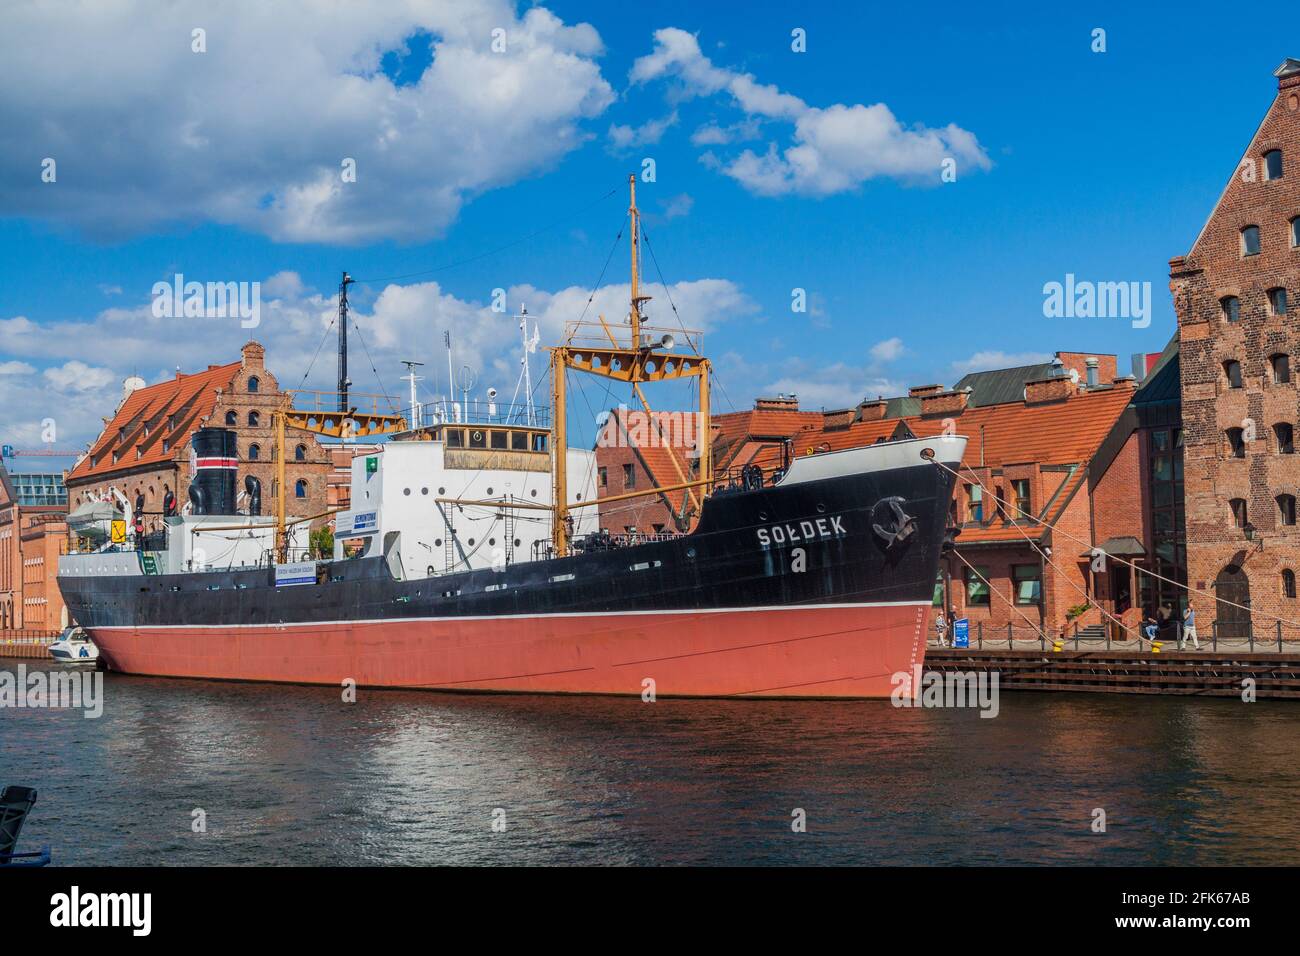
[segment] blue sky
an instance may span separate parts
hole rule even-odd
[[[217,19],[200,5],[161,17],[58,17],[27,9],[0,38],[0,374],[0,440],[32,447],[45,417],[58,417],[61,447],[82,447],[113,408],[125,374],[158,377],[233,359],[250,334],[265,342],[283,384],[298,384],[318,346],[342,269],[362,280],[351,294],[388,392],[400,390],[398,357],[419,358],[445,370],[440,333],[449,326],[484,384],[514,387],[514,324],[486,309],[495,287],[542,316],[544,344],[584,301],[625,218],[625,177],[653,157],[657,181],[639,184],[639,200],[659,263],[690,326],[704,326],[722,389],[714,408],[747,407],[757,392],[798,391],[807,406],[833,405],[1066,350],[1129,353],[1160,350],[1173,332],[1167,259],[1186,252],[1275,92],[1272,68],[1300,50],[1299,12],[1273,8],[1266,28],[1219,5],[1178,4],[1175,15],[1144,5],[884,5],[547,2],[546,12],[485,0],[460,22],[435,3],[428,17],[389,17],[353,50],[336,48],[347,22],[294,30],[292,3],[275,5],[282,23],[248,23],[256,7],[237,5]],[[147,321],[152,284],[179,271],[196,280],[260,281],[270,306],[254,331],[223,320]],[[1155,299],[1150,327],[1136,330],[1127,319],[1045,319],[1042,286],[1070,274],[1098,281],[1150,281]],[[885,103],[901,131],[885,143],[858,126],[811,143],[813,162],[838,152],[843,177],[821,166],[804,182],[763,180],[736,161],[810,145],[802,123]],[[664,30],[695,37],[699,58],[655,66]],[[318,201],[312,192],[344,156],[357,159],[357,182]],[[923,136],[959,157],[956,182],[942,183]],[[512,66],[501,78],[456,68],[460,55]],[[334,372],[331,341],[307,379],[326,388]],[[432,59],[446,71],[426,100],[414,96]],[[359,355],[352,375],[359,389],[380,391]],[[627,282],[626,241],[605,280]],[[498,21],[508,44],[496,61],[485,60]],[[744,100],[731,84],[744,77],[768,101]],[[378,281],[476,257],[475,261],[406,280]],[[58,159],[58,182],[40,183],[41,159]],[[810,312],[791,312],[792,289],[808,290]],[[189,50],[193,24],[207,30],[205,54]],[[728,142],[701,143],[707,127],[730,130]],[[806,30],[806,53],[791,51],[793,29]],[[1106,30],[1106,52],[1091,52],[1096,27]],[[651,315],[669,321],[661,294]]]

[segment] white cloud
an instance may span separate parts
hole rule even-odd
[[[896,360],[904,354],[905,350],[901,337],[892,337],[875,344],[870,350],[872,358],[880,362],[888,362]]]
[[[662,209],[662,215],[665,220],[670,220],[688,215],[693,207],[694,201],[690,195],[683,193],[672,197],[661,203]]]
[[[0,148],[0,207],[10,214],[72,224],[99,238],[117,239],[169,224],[211,221],[239,226],[282,241],[356,243],[385,239],[420,240],[439,235],[455,220],[462,205],[482,192],[543,171],[591,136],[582,124],[603,112],[614,97],[595,60],[603,51],[599,34],[587,23],[569,27],[542,6],[518,14],[513,0],[387,3],[377,0],[331,5],[326,16],[314,0],[222,5],[183,0],[160,7],[142,0],[80,6],[73,17],[57,4],[9,5],[0,41],[0,124],[21,134]],[[397,86],[379,69],[385,53],[404,51],[413,35],[432,36],[433,61],[414,82]],[[41,158],[57,161],[57,182],[41,183]],[[206,28],[207,53],[191,52],[191,30]],[[356,161],[356,182],[342,182],[343,159]],[[493,30],[505,30],[506,51],[493,52]]]
[[[951,366],[958,377],[973,372],[1016,367],[1050,362],[1053,357],[1051,353],[1030,352],[1016,353],[1008,353],[998,350],[986,350],[977,352],[967,359],[954,361]]]
[[[657,144],[668,129],[677,124],[679,114],[675,111],[667,116],[656,120],[650,120],[638,127],[623,125],[611,125],[608,132],[609,145],[612,150],[620,152],[648,145]]]
[[[653,52],[635,60],[629,76],[634,84],[663,79],[673,82],[672,95],[679,98],[710,96],[726,91],[747,117],[794,123],[793,143],[783,148],[771,141],[763,154],[747,149],[726,164],[710,153],[700,158],[707,166],[716,167],[754,193],[769,196],[791,194],[825,196],[850,190],[873,178],[886,177],[909,183],[939,183],[943,159],[953,158],[959,171],[991,168],[991,161],[972,133],[953,124],[940,128],[901,125],[887,105],[837,104],[824,108],[811,107],[798,97],[757,81],[752,75],[717,67],[702,53],[695,36],[676,28],[656,30]],[[732,139],[720,126],[698,129],[693,139],[700,145],[723,145]]]
[[[763,394],[783,393],[797,395],[802,410],[836,409],[854,406],[864,398],[875,398],[878,394],[888,397],[906,393],[906,388],[902,383],[871,373],[861,367],[841,362],[822,367],[783,375],[768,382],[763,389]]]
[[[698,146],[715,145],[725,145],[733,142],[757,139],[761,132],[761,124],[755,117],[724,126],[714,123],[710,123],[697,128],[691,137],[691,143]]]
[[[253,337],[267,348],[267,365],[284,388],[334,389],[337,294],[306,287],[296,273],[284,272],[264,280],[260,325],[242,329],[238,319],[156,318],[146,300],[135,306],[103,310],[92,319],[37,324],[23,317],[0,319],[0,354],[22,356],[1,366],[0,407],[5,407],[4,440],[34,441],[41,418],[55,415],[66,444],[80,446],[100,433],[100,418],[112,414],[120,400],[122,379],[138,371],[158,370],[151,382],[171,377],[176,366],[187,373],[238,359],[240,346]],[[385,393],[404,404],[403,358],[426,362],[421,394],[427,398],[446,393],[447,358],[442,343],[442,330],[451,329],[456,367],[468,365],[477,371],[477,391],[496,386],[505,400],[513,393],[519,374],[520,341],[516,316],[523,305],[539,328],[542,345],[559,342],[566,321],[603,315],[616,335],[625,336],[630,287],[625,283],[601,287],[587,307],[590,289],[574,286],[552,291],[524,285],[506,289],[506,313],[492,312],[490,302],[462,299],[433,281],[371,289],[352,287],[354,329],[350,335],[350,371],[356,393]],[[652,325],[678,329],[669,295],[686,327],[708,332],[729,319],[755,315],[759,307],[739,286],[727,279],[705,278],[670,285],[645,284],[647,318]],[[531,356],[535,400],[548,401],[545,353]],[[99,365],[91,367],[81,359],[91,354]],[[377,382],[370,368],[372,359],[381,376]]]

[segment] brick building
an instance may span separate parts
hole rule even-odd
[[[61,493],[62,483],[47,475],[10,475],[0,460],[0,630],[55,630],[62,627],[66,613],[61,595],[54,580],[57,570],[58,556],[63,550],[67,538],[66,497]]]
[[[145,532],[161,530],[164,494],[174,492],[179,510],[187,503],[190,474],[190,437],[202,427],[223,427],[236,431],[239,462],[237,486],[242,495],[245,475],[253,475],[261,482],[263,514],[273,514],[275,470],[272,413],[284,399],[277,380],[264,363],[264,347],[251,341],[241,349],[241,360],[193,374],[177,373],[175,378],[152,386],[132,388],[129,381],[121,404],[106,424],[103,432],[65,477],[72,512],[114,487],[134,503],[137,494],[144,495]],[[333,469],[330,453],[311,433],[291,429],[286,432],[286,509],[289,516],[302,517],[319,514],[329,507],[328,479]]]
[[[1293,319],[1300,290],[1300,60],[1288,59],[1276,70],[1277,93],[1189,253],[1170,260],[1170,283],[1179,325],[1188,578],[1191,585],[1218,597],[1193,595],[1203,635],[1215,627],[1220,637],[1238,639],[1250,632],[1267,640],[1276,638],[1276,617],[1293,620],[1300,616],[1295,575],[1300,572],[1300,533],[1296,525],[1296,496],[1300,481],[1300,458],[1294,454],[1300,397],[1292,369],[1299,344]]]

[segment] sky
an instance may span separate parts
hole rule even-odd
[[[835,408],[931,382],[951,385],[968,371],[1045,361],[1055,350],[1130,354],[1161,350],[1174,332],[1167,260],[1187,252],[1277,89],[1271,70],[1300,49],[1300,8],[1271,8],[1267,28],[1220,5],[1050,4],[680,3],[347,2],[34,3],[8,0],[0,33],[0,443],[82,450],[117,407],[127,375],[153,382],[237,359],[244,341],[258,339],[282,387],[333,388],[336,291],[343,270],[354,276],[351,375],[354,391],[405,395],[401,359],[424,361],[423,400],[447,391],[443,330],[451,331],[457,365],[475,369],[475,391],[515,392],[521,353],[516,315],[526,305],[546,346],[585,311],[621,322],[628,298],[627,177],[634,173],[652,258],[644,265],[652,324],[697,329],[716,368],[714,411],[749,408],[758,394],[797,393],[803,408]],[[1150,284],[1150,319],[1047,316],[1044,287],[1069,275],[1085,281]],[[258,284],[258,318],[174,315],[154,291],[180,273],[187,281]],[[596,382],[573,403],[579,417],[629,398]],[[11,471],[70,468],[71,459],[25,459]],[[544,353],[531,355],[537,397],[545,400]],[[579,441],[596,433],[591,419],[571,425]]]

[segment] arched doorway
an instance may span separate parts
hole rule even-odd
[[[1216,607],[1217,627],[1217,637],[1226,640],[1246,640],[1249,634],[1250,616],[1250,589],[1248,576],[1238,564],[1228,564],[1218,575],[1215,583],[1216,597],[1220,600]]]

